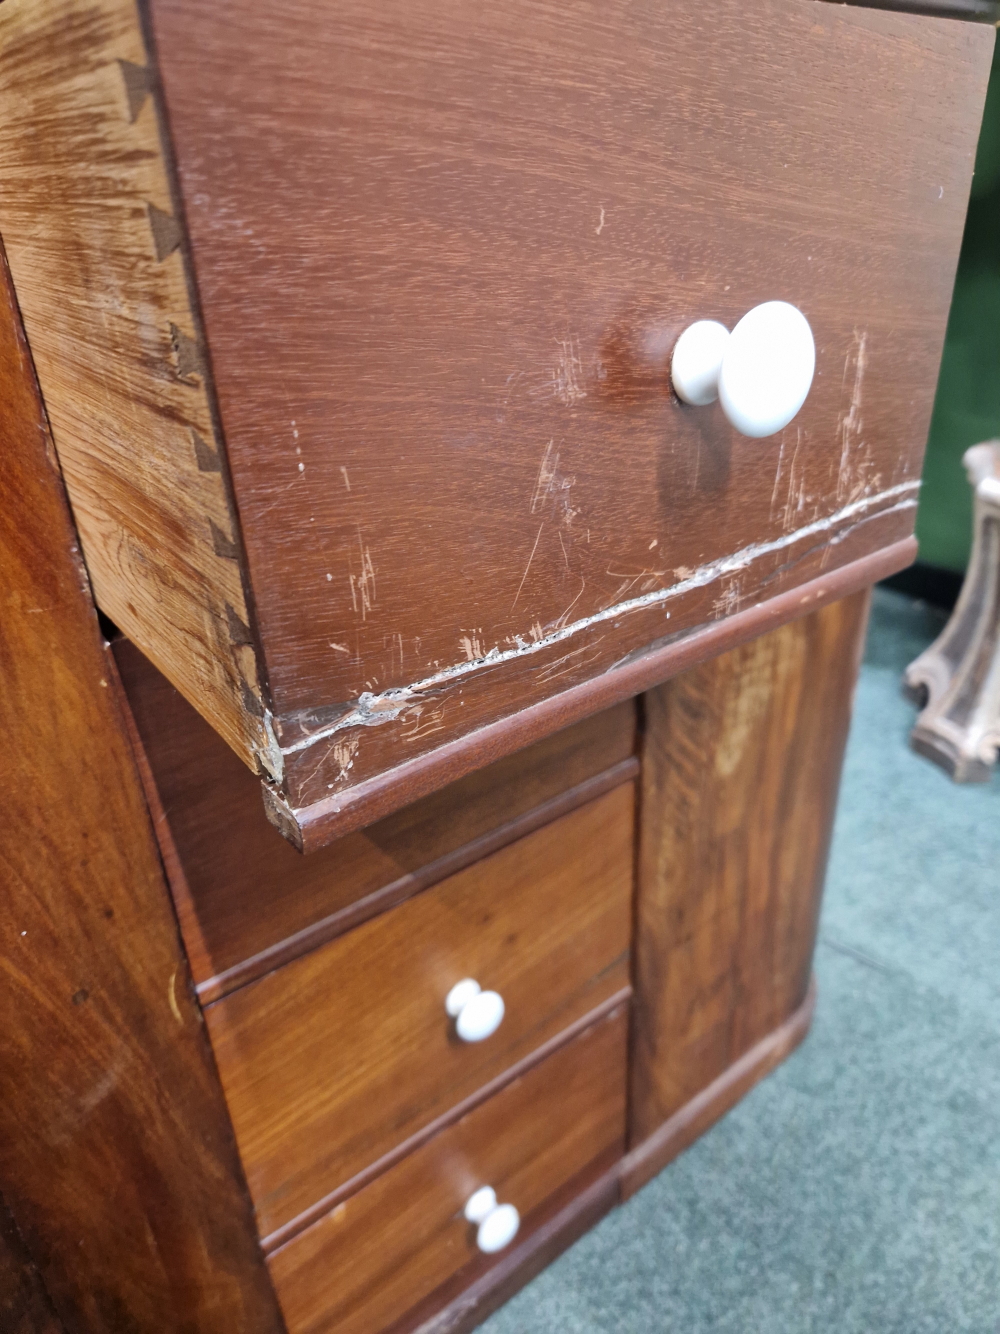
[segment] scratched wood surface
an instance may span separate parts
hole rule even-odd
[[[0,219],[98,600],[251,766],[273,775],[272,817],[295,842],[311,847],[609,702],[612,668],[707,625],[730,624],[799,587],[849,571],[883,551],[890,566],[904,563],[993,39],[981,26],[797,0],[723,0],[710,12],[683,4],[514,3],[486,11],[467,0],[362,6],[149,0],[147,43],[132,0],[6,0],[0,14]],[[685,409],[669,393],[665,367],[672,339],[694,317],[735,318],[769,296],[799,303],[818,335],[817,381],[802,414],[780,437],[754,444],[735,436],[716,409]],[[569,717],[535,709],[594,686]],[[639,690],[678,666],[653,657]]]
[[[484,768],[389,817],[303,858],[275,833],[265,817],[258,784],[227,745],[133,645],[121,639],[112,647],[155,785],[154,801],[162,809],[166,863],[192,972],[202,1001],[211,1001],[484,856],[556,816],[635,773],[635,703],[631,700]]]
[[[629,1143],[634,1148],[794,1014],[806,996],[844,746],[867,617],[868,595],[865,591],[798,620],[672,680],[646,696],[635,950],[635,975]]]
[[[284,760],[286,794],[292,807],[332,799],[388,768],[608,669],[631,651],[747,606],[909,534],[993,39],[979,26],[794,0],[722,0],[712,7],[649,3],[367,4],[284,4],[150,0],[151,16]],[[800,304],[817,333],[817,380],[802,414],[782,435],[759,443],[736,437],[716,408],[686,409],[670,396],[664,366],[673,339],[689,320],[708,315],[731,323],[755,303],[776,296]]]
[[[466,1200],[481,1184],[492,1184],[500,1201],[513,1203],[523,1218],[523,1231],[530,1232],[533,1212],[595,1159],[620,1153],[624,1142],[627,1011],[619,1009],[434,1138],[268,1259],[291,1334],[371,1334],[386,1329],[415,1304],[464,1269],[480,1273],[503,1258],[478,1255],[474,1231],[461,1215]]]
[[[633,874],[633,787],[629,783],[494,854],[327,945],[206,1007],[206,1019],[263,1237],[275,1232],[454,1106],[628,986]],[[501,1026],[488,1040],[467,1044],[456,1038],[443,1004],[450,987],[467,976],[502,994],[506,1008]]]
[[[0,779],[1,938],[0,979],[0,1188],[60,1318],[72,1334],[220,1334],[278,1334],[282,1325],[259,1252],[230,1124],[188,975],[147,812],[114,692],[85,576],[0,251],[0,557],[5,604],[0,623],[0,725],[6,749]]]
[[[153,77],[133,0],[9,0],[0,7],[0,227],[96,600],[121,628],[133,636],[253,769],[270,770],[278,763],[266,723],[239,564],[239,534],[227,494],[224,455],[216,436],[199,327],[189,294],[181,224],[161,150]]]

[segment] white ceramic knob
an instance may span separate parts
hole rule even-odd
[[[456,1019],[468,1001],[481,992],[480,984],[472,978],[465,978],[454,985],[448,993],[445,999],[445,1008],[448,1015]]]
[[[519,1229],[520,1219],[517,1209],[508,1203],[499,1205],[491,1211],[479,1226],[477,1232],[477,1245],[481,1252],[491,1254],[502,1250],[513,1240]]]
[[[502,1249],[510,1243],[519,1230],[520,1218],[517,1209],[511,1204],[497,1204],[495,1190],[489,1186],[482,1186],[470,1196],[464,1208],[464,1215],[469,1222],[477,1225],[477,1247],[485,1253],[493,1253]]]
[[[705,406],[715,401],[718,396],[718,388],[723,356],[730,337],[728,329],[717,321],[699,320],[686,328],[678,339],[673,351],[671,363],[671,375],[674,388],[681,400],[693,406]]]
[[[464,1210],[464,1216],[469,1222],[479,1225],[497,1205],[497,1199],[494,1189],[489,1186],[483,1186],[474,1192],[467,1201]]]
[[[712,321],[698,321],[682,333],[674,350],[670,371],[677,394],[685,401],[699,406],[713,401],[716,392],[727,419],[741,434],[758,439],[777,433],[799,413],[811,386],[815,369],[815,344],[809,323],[799,309],[783,301],[772,301],[756,306],[744,316],[724,340],[718,331],[725,328]]]
[[[464,1042],[477,1042],[486,1039],[496,1031],[504,1017],[505,1009],[502,997],[495,991],[482,991],[478,982],[473,979],[464,979],[452,987],[445,999],[446,1012],[456,1020],[456,1033]]]

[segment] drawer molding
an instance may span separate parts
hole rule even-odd
[[[284,1225],[262,1238],[261,1245],[265,1254],[271,1254],[410,1153],[473,1110],[619,1008],[631,1001],[632,987],[628,986],[621,989],[559,1033],[391,1150],[362,1171]]]
[[[874,584],[912,563],[917,553],[916,538],[908,536],[757,604],[683,634],[668,636],[622,659],[609,670],[355,785],[349,790],[294,809],[276,789],[264,783],[264,805],[269,819],[296,847],[305,852],[317,850],[334,839],[381,818],[480,767],[595,713],[636,695],[714,655],[722,653],[781,624]],[[868,517],[874,522],[888,511]]]
[[[634,755],[589,778],[507,822],[414,871],[408,872],[394,881],[215,976],[196,985],[196,992],[203,1005],[210,1004],[322,945],[543,826],[637,777],[640,764]]]

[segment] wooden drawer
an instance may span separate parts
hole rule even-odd
[[[205,1013],[260,1226],[265,1238],[329,1196],[458,1104],[627,987],[633,865],[633,791],[631,783],[560,819],[307,956],[207,1007]],[[476,1044],[458,1041],[443,1006],[450,987],[467,976],[503,996],[507,1013],[495,1035]]]
[[[0,225],[97,600],[253,768],[270,776],[274,819],[307,848],[383,815],[476,767],[670,675],[737,638],[864,585],[910,559],[916,495],[993,43],[990,28],[806,0],[718,0],[710,9],[673,0],[477,3],[148,0],[158,68],[152,76],[133,0],[0,6]],[[796,421],[765,441],[739,437],[716,406],[689,409],[671,393],[666,365],[677,334],[694,319],[735,320],[772,297],[800,306],[817,338],[817,378]],[[168,125],[176,180],[159,150]]]
[[[472,774],[383,820],[304,858],[277,836],[263,813],[259,783],[205,721],[131,643],[121,639],[112,647],[154,785],[153,804],[161,809],[168,829],[160,832],[183,936],[199,996],[206,1003],[260,976],[550,820],[617,785],[637,772],[635,704],[627,701]]]
[[[270,1269],[291,1334],[377,1334],[457,1273],[483,1265],[475,1246],[475,1230],[463,1219],[464,1202],[480,1185],[492,1184],[500,1201],[512,1203],[523,1217],[518,1239],[530,1232],[534,1216],[552,1195],[591,1166],[608,1164],[623,1148],[627,1035],[626,1010],[622,1008],[546,1059],[445,1130],[269,1257]]]

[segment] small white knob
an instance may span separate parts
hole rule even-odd
[[[494,1253],[506,1247],[519,1231],[520,1219],[517,1209],[511,1204],[497,1204],[495,1190],[489,1186],[483,1186],[473,1193],[465,1204],[464,1215],[469,1222],[477,1225],[477,1247],[485,1253]]]
[[[718,388],[723,356],[730,337],[728,329],[717,321],[699,320],[686,328],[675,345],[671,362],[671,375],[674,388],[681,400],[693,406],[705,406],[715,401],[718,396]]]
[[[675,390],[683,400],[698,406],[711,402],[717,393],[724,414],[737,430],[750,438],[762,438],[778,432],[796,416],[809,392],[815,371],[815,344],[809,323],[798,309],[783,301],[769,301],[751,309],[724,340],[718,331],[725,328],[712,321],[698,321],[682,333],[674,350],[671,372]]]
[[[456,1032],[460,1039],[466,1042],[477,1042],[486,1039],[496,1031],[504,1017],[505,1009],[502,997],[495,991],[483,992],[475,979],[464,979],[452,987],[445,999],[446,1012],[456,1020]]]
[[[447,1014],[452,1018],[456,1018],[468,1001],[481,992],[480,984],[475,979],[467,978],[455,984],[448,993],[445,999],[445,1006]]]
[[[481,992],[469,1000],[458,1015],[456,1021],[456,1032],[463,1041],[470,1042],[482,1041],[492,1035],[498,1028],[504,1016],[505,1010],[503,999],[496,991]]]
[[[479,1226],[477,1233],[477,1246],[482,1252],[490,1254],[503,1250],[513,1239],[519,1230],[520,1218],[517,1209],[508,1203],[498,1205],[490,1212]]]
[[[465,1204],[464,1215],[469,1222],[479,1225],[497,1207],[497,1199],[494,1189],[489,1186],[483,1186],[474,1192]]]

